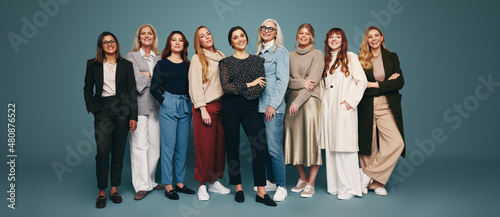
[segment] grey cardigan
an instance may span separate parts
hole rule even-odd
[[[134,51],[136,52],[131,51],[126,54],[126,59],[132,62],[136,83],[137,95],[138,115],[146,115],[150,114],[154,112],[158,113],[159,104],[150,93],[149,86],[151,82],[151,78],[150,78],[140,73],[143,72],[148,72],[150,71],[148,63],[143,59],[139,51]],[[158,53],[153,60],[155,65],[161,58]]]

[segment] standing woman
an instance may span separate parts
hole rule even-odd
[[[222,113],[222,118],[225,135],[227,159],[229,170],[230,185],[235,185],[236,194],[235,201],[240,203],[244,202],[244,196],[241,181],[239,153],[240,133],[240,123],[242,124],[251,146],[254,184],[257,188],[256,202],[264,203],[265,205],[276,206],[276,204],[265,191],[266,180],[265,173],[265,152],[267,144],[266,142],[264,122],[258,112],[259,95],[263,93],[266,82],[265,83],[264,59],[255,55],[249,55],[246,51],[247,39],[247,35],[242,27],[237,26],[230,29],[228,36],[228,41],[235,51],[233,55],[220,60],[219,67],[222,88],[224,92],[224,99]]]
[[[321,134],[322,130],[321,119],[321,88],[315,88],[321,79],[324,68],[323,53],[314,47],[314,28],[308,23],[304,23],[298,28],[296,39],[298,46],[296,51],[290,53],[290,75],[287,93],[285,99],[287,106],[284,123],[284,133],[283,140],[285,151],[285,164],[290,165],[294,165],[300,177],[295,187],[290,190],[293,192],[302,192],[300,197],[312,197],[315,192],[314,188],[316,176],[322,163],[321,152]],[[309,167],[309,178],[305,172],[304,165]]]
[[[97,183],[99,190],[99,196],[96,202],[96,208],[104,208],[106,204],[106,199],[105,190],[108,186],[108,174],[110,174],[111,182],[111,198],[114,203],[121,203],[122,199],[120,195],[117,191],[117,187],[121,184],[121,177],[123,165],[123,160],[128,132],[133,132],[137,126],[137,105],[136,86],[132,63],[122,58],[120,53],[118,41],[114,34],[108,32],[104,32],[98,37],[96,57],[87,61],[87,66],[85,78],[84,95],[87,111],[92,113],[95,119],[94,123],[96,144],[97,145],[96,164]],[[111,154],[111,169],[109,164],[110,152]]]
[[[324,82],[324,92],[322,104],[323,120],[323,132],[326,151],[326,159],[327,189],[330,194],[337,194],[337,198],[344,200],[351,199],[354,195],[358,196],[362,196],[361,180],[359,171],[358,150],[358,114],[356,108],[362,97],[367,85],[367,80],[363,70],[356,54],[348,51],[348,44],[346,36],[343,30],[339,28],[333,28],[326,34],[325,43],[325,66],[323,74]]]
[[[155,182],[155,174],[160,152],[160,135],[158,113],[158,103],[153,97],[150,92],[150,84],[154,67],[160,58],[158,50],[157,34],[153,26],[149,24],[143,24],[138,28],[135,38],[132,50],[126,54],[126,59],[133,63],[134,73],[136,82],[138,110],[138,123],[137,130],[131,133],[130,140],[130,153],[131,159],[132,181],[136,194],[133,199],[138,200],[143,199],[150,190],[162,190],[163,186]]]
[[[274,197],[274,201],[283,201],[287,198],[286,181],[286,175],[283,150],[281,142],[283,131],[283,120],[286,106],[284,96],[287,89],[289,78],[289,52],[284,46],[284,41],[280,27],[276,21],[272,19],[266,19],[259,28],[259,32],[257,38],[257,49],[256,54],[265,59],[264,66],[267,85],[259,100],[259,113],[261,113],[264,120],[268,147],[268,153],[265,154],[270,158],[266,159],[267,178],[272,181],[266,181],[266,191],[276,190]]]
[[[362,175],[363,189],[366,193],[368,188],[373,190],[378,195],[387,195],[386,189],[384,188],[400,156],[405,156],[405,147],[401,105],[401,95],[398,91],[404,86],[404,79],[397,54],[387,50],[384,45],[385,39],[380,29],[372,25],[365,31],[362,42],[359,59],[368,79],[368,87],[365,92],[363,98],[358,106],[359,120],[359,155]]]
[[[194,194],[193,190],[184,185],[186,155],[187,149],[191,118],[191,101],[189,97],[188,75],[189,61],[187,58],[187,48],[189,44],[182,32],[178,31],[172,31],[167,39],[166,45],[162,53],[162,60],[158,61],[154,69],[153,78],[151,83],[150,92],[160,104],[159,112],[160,126],[162,183],[166,184],[165,188],[165,196],[170,199],[175,200],[179,199],[177,192],[189,194]],[[173,181],[172,166],[173,163],[175,167],[176,182],[175,189],[172,185]]]
[[[221,115],[222,105],[222,97],[224,93],[221,86],[218,66],[220,60],[226,56],[219,50],[215,49],[214,42],[211,32],[204,26],[199,26],[196,30],[194,36],[194,46],[195,54],[193,55],[189,69],[189,94],[193,103],[192,111],[193,113],[193,126],[195,158],[195,170],[194,179],[200,183],[198,190],[198,200],[209,200],[209,196],[205,183],[209,182],[208,191],[211,192],[225,194],[229,194],[230,190],[222,185],[217,179],[221,179],[223,177],[225,162],[225,157],[224,134]]]

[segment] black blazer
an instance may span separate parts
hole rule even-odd
[[[117,59],[116,78],[115,77],[116,87],[116,96],[118,100],[118,107],[123,116],[129,116],[130,120],[137,120],[138,113],[137,106],[136,84],[133,69],[132,63],[124,59],[121,60]],[[94,113],[99,112],[102,106],[103,76],[103,64],[94,63],[94,59],[87,60],[87,66],[85,78],[84,95],[87,111]],[[94,85],[95,87],[95,93],[94,90]]]
[[[401,95],[399,91],[404,85],[405,82],[398,57],[396,53],[388,51],[382,48],[381,52],[385,73],[385,80],[379,83],[379,88],[367,88],[361,101],[358,105],[358,118],[359,154],[370,155],[371,153],[373,133],[373,114],[374,116],[373,99],[376,96],[384,95],[386,96],[397,126],[404,141],[404,134],[402,113],[401,104]],[[365,73],[369,82],[376,82],[373,72],[373,68],[365,71]],[[393,73],[399,73],[400,75],[397,79],[389,80],[388,79]],[[405,147],[401,155],[405,157]]]

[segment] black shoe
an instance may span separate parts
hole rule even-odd
[[[96,208],[102,208],[106,206],[106,198],[103,196],[99,196],[97,199],[96,204]]]
[[[176,185],[175,186],[175,191],[182,193],[189,194],[194,194],[195,192],[195,191],[189,188],[185,185],[181,188]]]
[[[165,196],[170,199],[173,200],[178,200],[179,198],[178,194],[177,193],[174,189],[173,189],[169,191],[165,190]]]
[[[256,195],[256,202],[262,203],[269,206],[277,206],[277,204],[270,198],[268,194],[266,194],[265,193],[264,198],[263,198],[258,195]]]
[[[122,201],[122,197],[116,192],[111,195],[111,199],[113,203],[121,203]]]
[[[242,190],[238,191],[237,190],[235,197],[235,201],[239,203],[243,203],[245,200],[244,195]]]

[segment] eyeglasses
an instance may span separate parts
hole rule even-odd
[[[107,41],[103,41],[102,44],[105,45],[110,44],[114,44],[115,42],[115,40],[114,39]]]
[[[276,28],[271,27],[262,26],[260,27],[261,31],[266,32],[272,32],[277,29],[274,29]]]

